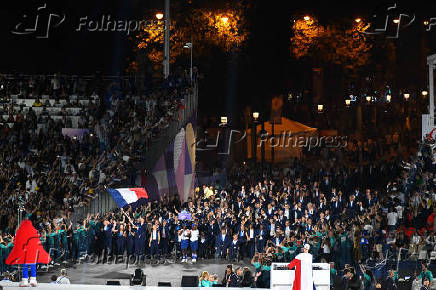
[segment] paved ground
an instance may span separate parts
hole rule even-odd
[[[144,272],[147,278],[146,280],[147,286],[157,286],[159,282],[170,282],[173,287],[181,287],[181,279],[183,275],[192,276],[199,276],[202,271],[207,271],[211,274],[217,274],[221,281],[223,276],[227,262],[218,260],[202,260],[195,264],[187,263],[172,263],[152,265],[148,264],[143,264],[139,266],[122,264],[94,264],[88,263],[72,265],[66,265],[68,275],[72,283],[77,284],[84,284],[105,285],[107,280],[116,280],[120,281],[121,285],[128,285],[130,275],[134,272],[136,268],[141,268]],[[52,275],[57,275],[62,266],[58,266],[46,272],[42,270],[38,270],[38,281],[44,283],[49,282]],[[244,263],[234,264],[234,267],[241,266],[248,266],[248,260]]]

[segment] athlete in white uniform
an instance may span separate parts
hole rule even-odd
[[[192,229],[190,232],[190,244],[192,255],[192,262],[195,263],[196,263],[197,259],[198,243],[199,235],[199,231],[196,224],[195,223],[192,227]]]

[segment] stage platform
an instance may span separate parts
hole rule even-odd
[[[49,283],[52,275],[60,275],[60,268],[66,268],[68,277],[73,285],[106,285],[107,280],[114,281],[119,281],[122,286],[129,286],[130,275],[133,274],[136,268],[141,268],[146,276],[146,286],[158,286],[158,282],[169,282],[173,288],[181,286],[181,282],[182,276],[200,276],[201,272],[207,271],[211,274],[216,274],[221,280],[225,272],[225,269],[228,262],[214,259],[202,260],[195,264],[187,263],[147,264],[138,266],[134,265],[118,264],[89,264],[91,263],[62,265],[52,268],[47,272],[43,270],[38,270],[38,276],[37,278],[39,283]],[[249,266],[249,261],[242,262],[233,264],[234,269],[239,266]],[[112,288],[117,286],[107,286]]]
[[[158,290],[198,290],[203,288],[193,287],[168,287],[146,286],[115,286],[95,285],[73,284],[61,284],[63,285],[55,284],[50,284],[42,283],[37,286],[39,287],[29,287],[27,288],[18,286],[18,283],[9,283],[12,285],[5,286],[0,283],[0,287],[1,285],[5,290],[14,289],[27,289],[50,290],[60,289],[77,290],[133,290],[137,289]],[[227,289],[236,289],[240,290],[242,288],[224,288]]]

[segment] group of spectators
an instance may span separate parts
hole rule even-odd
[[[0,135],[0,272],[7,270],[4,261],[13,244],[14,233],[17,226],[19,208],[26,209],[22,217],[31,216],[38,225],[40,231],[50,245],[66,240],[62,233],[68,233],[68,239],[72,238],[72,225],[65,222],[77,208],[87,204],[107,187],[141,185],[141,177],[146,173],[137,164],[143,160],[152,138],[164,132],[171,122],[178,120],[186,96],[192,93],[191,81],[182,73],[176,72],[166,80],[151,83],[140,88],[135,87],[135,82],[131,79],[104,79],[98,76],[88,79],[58,75],[33,77],[18,75],[12,76],[0,75],[0,97],[3,109],[10,115],[15,114],[12,125],[6,121],[1,124]],[[54,120],[49,117],[42,126],[37,126],[39,120],[32,108],[48,105],[50,99],[52,107],[59,103],[59,99],[68,101],[60,108],[67,110],[70,105],[78,106],[77,100],[89,99],[88,105],[80,106],[85,115],[80,116],[79,123],[81,129],[89,129],[81,136],[62,135],[62,129],[69,126],[62,119]],[[30,99],[36,100],[26,112],[21,110],[16,113],[16,99]]]
[[[3,263],[13,244],[13,234],[17,224],[18,207],[22,206],[41,234],[43,245],[56,262],[95,256],[101,264],[121,256],[133,257],[133,264],[148,260],[164,260],[170,257],[186,262],[213,258],[251,262],[255,270],[228,267],[222,280],[206,272],[201,275],[200,286],[219,284],[225,286],[268,287],[272,262],[290,262],[301,250],[304,244],[309,244],[315,262],[327,262],[331,264],[332,280],[341,289],[354,289],[356,277],[361,273],[366,290],[377,283],[369,265],[380,263],[394,257],[419,260],[423,267],[414,273],[421,284],[427,279],[432,282],[433,276],[426,266],[436,244],[434,232],[436,172],[434,152],[431,144],[423,145],[416,155],[402,162],[400,157],[380,163],[373,162],[360,169],[349,167],[329,153],[317,165],[293,158],[286,169],[247,163],[236,165],[229,171],[226,184],[201,185],[187,201],[181,201],[178,195],[166,195],[157,200],[148,200],[137,206],[84,217],[77,223],[70,217],[75,207],[86,204],[103,189],[121,184],[136,184],[140,174],[136,161],[146,154],[150,141],[178,117],[185,96],[191,93],[190,83],[182,74],[176,75],[154,89],[140,92],[132,86],[123,87],[120,82],[113,82],[98,92],[99,97],[98,108],[88,115],[94,117],[86,122],[90,131],[80,139],[63,136],[60,130],[66,125],[61,122],[50,121],[40,130],[36,130],[31,117],[26,116],[12,127],[4,126],[0,133],[0,230],[0,268],[2,272],[7,269]],[[20,94],[41,94],[41,89],[55,98],[67,92],[66,98],[75,91],[74,86],[42,81],[49,86],[23,82],[8,86],[10,92],[1,98],[6,100],[13,89]],[[93,94],[100,83],[95,81],[95,86],[88,93]],[[190,218],[179,218],[180,213]],[[392,283],[397,279],[393,272]],[[12,106],[7,103],[6,110]]]
[[[296,159],[289,165],[290,169],[273,175],[270,168],[247,164],[236,165],[229,173],[228,184],[198,187],[191,198],[184,202],[176,195],[167,195],[134,208],[121,209],[99,215],[89,215],[77,224],[73,224],[66,213],[53,220],[46,220],[34,212],[30,212],[30,217],[41,231],[44,245],[48,250],[54,249],[52,257],[62,252],[62,259],[76,260],[82,256],[96,256],[98,262],[107,262],[121,256],[130,256],[129,262],[138,263],[149,259],[164,260],[174,256],[183,262],[200,259],[219,258],[231,261],[251,261],[256,270],[250,283],[259,287],[269,287],[269,273],[272,262],[290,262],[301,250],[304,244],[310,244],[314,262],[330,262],[332,272],[332,281],[342,285],[354,285],[347,281],[361,273],[369,285],[376,282],[370,266],[362,270],[361,266],[381,263],[388,258],[395,260],[400,250],[403,259],[418,259],[423,265],[422,273],[418,268],[415,276],[422,280],[434,278],[425,266],[435,246],[434,231],[435,199],[433,177],[433,154],[426,146],[415,159],[402,163],[396,162],[375,165],[371,170],[360,172],[338,167],[333,161],[331,167],[315,168]],[[356,185],[361,174],[370,174],[364,180],[371,180],[371,175],[375,174],[386,183],[383,188],[374,188],[369,184],[362,189]],[[218,280],[205,273],[201,281],[202,286],[212,285]],[[179,218],[180,214],[191,216],[188,220]],[[248,272],[243,269],[234,275]]]

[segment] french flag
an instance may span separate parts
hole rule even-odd
[[[127,205],[137,202],[139,199],[144,198],[148,199],[148,194],[144,188],[127,188],[111,189],[107,188],[108,191],[111,195],[120,208],[122,208],[126,206]]]

